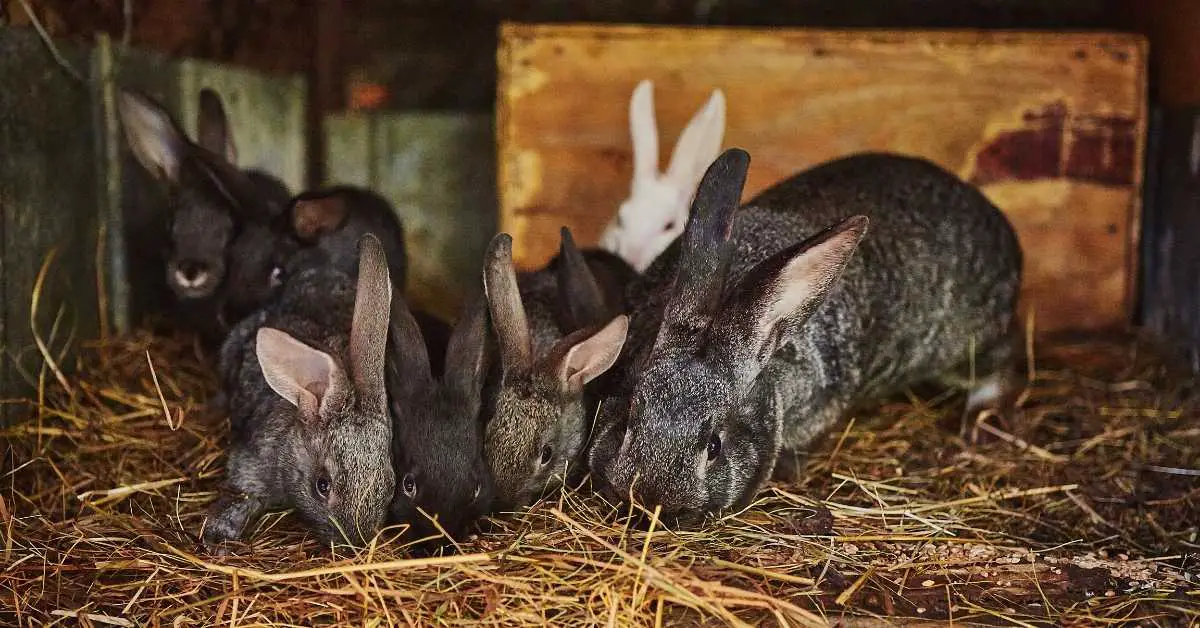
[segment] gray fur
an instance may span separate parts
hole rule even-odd
[[[230,407],[231,435],[226,481],[207,518],[202,539],[210,548],[241,537],[265,511],[295,508],[306,523],[326,542],[359,544],[369,540],[384,521],[395,483],[390,452],[392,424],[386,408],[383,365],[391,287],[383,251],[377,238],[363,237],[358,283],[313,252],[299,255],[293,260],[295,272],[276,301],[236,325],[221,349],[220,368]],[[333,364],[336,377],[326,382],[311,380],[312,369],[289,367],[287,355],[258,346],[267,335],[279,336],[290,337],[292,346],[306,346],[307,354]],[[267,383],[280,378],[277,363],[284,363],[282,375],[297,378],[291,390]],[[319,495],[318,478],[328,480],[327,497]],[[279,396],[285,393],[299,395],[301,402]]]
[[[579,457],[589,430],[594,403],[584,386],[608,370],[623,345],[628,323],[624,316],[618,316],[624,286],[621,269],[629,267],[624,261],[608,254],[588,256],[577,249],[568,229],[563,228],[560,255],[542,270],[517,276],[512,261],[510,236],[499,233],[489,247],[485,270],[485,285],[495,332],[501,349],[500,380],[486,424],[484,451],[495,482],[497,507],[505,509],[529,505],[545,491],[559,487],[579,469]],[[597,275],[606,278],[604,285],[597,281]]]
[[[847,412],[919,381],[964,378],[975,347],[976,382],[1010,369],[1016,303],[1021,281],[1022,253],[1007,218],[977,190],[925,160],[886,154],[860,154],[825,163],[777,184],[735,210],[750,158],[735,148],[722,155],[708,171],[695,200],[687,230],[630,289],[627,299],[634,307],[629,342],[614,371],[621,375],[605,393],[588,462],[603,491],[620,500],[630,494],[682,522],[746,504],[776,469],[776,463],[800,454]],[[780,280],[786,268],[810,268],[808,293]],[[781,303],[790,298],[791,313],[768,325],[770,311]],[[719,454],[709,462],[708,445],[714,434],[719,437]]]

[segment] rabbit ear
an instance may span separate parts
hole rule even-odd
[[[568,228],[562,226],[561,231],[560,258],[556,276],[560,301],[566,311],[567,323],[570,330],[582,329],[602,323],[609,315],[602,290],[582,253],[577,247]]]
[[[199,97],[199,111],[197,123],[197,134],[198,144],[217,155],[223,156],[231,164],[237,164],[237,153],[231,132],[231,126],[221,100],[215,90],[206,87],[201,90]]]
[[[449,340],[446,351],[445,372],[443,380],[465,400],[468,408],[474,413],[478,408],[482,386],[488,363],[488,300],[481,290],[466,304],[464,312],[454,329]]]
[[[707,170],[694,199],[689,219],[682,236],[682,247],[670,300],[664,315],[663,330],[679,327],[694,330],[706,328],[719,305],[732,253],[731,233],[733,220],[745,183],[750,157],[744,150],[734,148],[723,152]],[[659,342],[664,340],[660,333]]]
[[[388,270],[387,259],[380,241],[373,234],[366,234],[359,241],[359,268],[349,347],[350,365],[361,408],[369,412],[383,413],[387,408],[384,374],[390,307],[393,289]]]
[[[690,192],[694,189],[707,168],[718,156],[723,138],[725,125],[725,100],[723,92],[719,89],[714,91],[708,102],[692,118],[681,134],[673,150],[672,157],[665,175],[667,179],[679,188]]]
[[[628,316],[620,315],[597,331],[595,326],[572,333],[555,343],[545,362],[550,372],[557,376],[564,390],[576,394],[581,393],[585,385],[611,368],[620,354],[626,340],[628,331]]]
[[[653,92],[653,83],[649,80],[642,80],[635,88],[632,94],[630,105],[630,130],[633,144],[634,162],[634,180],[652,180],[657,178],[659,153],[657,127],[654,109]]]
[[[332,409],[339,407],[349,393],[346,377],[332,357],[297,340],[285,332],[272,328],[262,327],[256,333],[256,355],[265,380],[275,393],[298,408],[301,419],[307,422],[330,419]]]
[[[348,207],[344,197],[339,194],[334,193],[329,195],[301,197],[294,202],[292,208],[292,224],[293,230],[297,237],[306,242],[313,242],[322,234],[337,230],[343,225],[348,214]]]
[[[143,167],[157,179],[165,183],[178,184],[180,165],[188,148],[189,143],[182,131],[163,107],[143,94],[122,90],[118,99],[118,109],[127,141],[135,157]]]
[[[528,372],[532,365],[532,340],[512,260],[512,239],[506,232],[495,235],[489,245],[485,262],[484,277],[484,291],[499,344],[502,367],[507,374],[519,376]]]
[[[412,398],[421,390],[429,388],[433,383],[428,349],[417,321],[399,291],[393,291],[391,304],[389,349],[391,359],[386,363],[389,388],[399,399],[408,400]]]
[[[741,384],[748,385],[778,347],[784,335],[782,325],[802,323],[824,300],[843,272],[853,253],[866,232],[869,220],[864,216],[853,216],[796,245],[782,251],[758,264],[740,283],[713,326],[710,342],[720,343],[722,348],[731,352],[739,366],[750,365],[749,372],[740,374],[744,379]]]

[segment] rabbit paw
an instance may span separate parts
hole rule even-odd
[[[977,425],[978,421],[988,418],[994,418],[1005,431],[1010,429],[1008,417],[1012,408],[1012,389],[1010,377],[1007,373],[998,373],[979,381],[975,387],[971,389],[965,402],[959,430],[960,437],[973,443],[978,443],[980,434]]]
[[[246,529],[264,511],[259,500],[247,494],[235,494],[223,493],[209,509],[209,513],[203,529],[202,542],[207,550],[222,555],[227,554],[226,542],[240,540]]]

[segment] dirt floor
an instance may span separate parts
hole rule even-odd
[[[699,530],[635,530],[603,500],[583,490],[550,497],[524,513],[490,519],[485,530],[445,556],[413,558],[393,544],[380,544],[356,556],[334,555],[283,514],[266,518],[247,546],[226,557],[207,556],[196,543],[204,511],[223,472],[224,419],[204,409],[216,381],[186,341],[140,336],[87,349],[77,377],[44,371],[38,400],[9,402],[18,421],[5,430],[6,456],[0,489],[0,624],[26,626],[59,623],[103,626],[251,624],[457,625],[469,623],[583,625],[867,625],[936,622],[1012,625],[1194,625],[1200,622],[1200,396],[1192,378],[1172,375],[1142,345],[1127,339],[1036,347],[1033,372],[1016,414],[1007,421],[983,416],[972,444],[957,437],[960,397],[899,399],[843,425],[810,457],[806,479],[796,486],[770,486],[750,509]]]

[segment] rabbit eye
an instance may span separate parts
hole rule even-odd
[[[411,473],[405,475],[402,481],[402,488],[406,496],[414,499],[417,491],[417,484],[415,479]]]
[[[707,447],[707,457],[710,462],[716,459],[720,455],[722,448],[722,443],[720,435],[716,432],[713,432],[709,440]]]
[[[676,227],[676,223],[673,219],[672,221],[668,222],[664,228],[664,232],[668,232],[673,231]]]
[[[550,445],[545,445],[541,448],[540,455],[540,464],[544,466],[550,462],[553,455],[553,451]]]
[[[325,499],[328,497],[330,486],[330,481],[328,477],[323,474],[316,479],[314,487],[316,493],[320,498]]]

